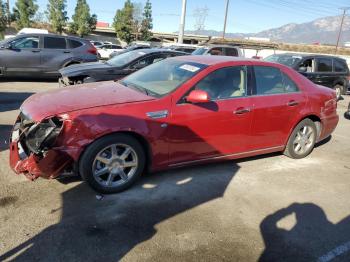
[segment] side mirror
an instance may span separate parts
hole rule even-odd
[[[303,73],[307,72],[307,68],[305,67],[299,67],[298,71]]]
[[[207,92],[202,90],[192,90],[188,96],[187,95],[186,101],[192,103],[206,103],[210,101],[210,98]]]

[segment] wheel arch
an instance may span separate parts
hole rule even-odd
[[[144,151],[146,159],[145,168],[145,170],[150,171],[152,164],[152,151],[150,143],[149,143],[145,137],[138,133],[133,131],[129,131],[119,130],[121,131],[116,131],[104,134],[91,141],[90,143],[86,144],[81,152],[80,153],[77,163],[78,165],[80,161],[82,156],[88,147],[96,141],[104,138],[105,137],[112,136],[118,134],[124,134],[134,138],[135,139],[140,143]]]
[[[289,130],[289,134],[285,142],[285,146],[287,144],[290,137],[293,131],[300,122],[306,119],[310,119],[311,120],[315,123],[316,127],[317,135],[317,140],[319,139],[322,129],[322,123],[321,119],[318,115],[314,114],[307,114],[309,115],[305,115],[299,119],[299,120],[295,122],[291,129]]]

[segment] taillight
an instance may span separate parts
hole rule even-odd
[[[95,55],[97,55],[97,50],[94,46],[90,48],[86,51],[89,53]]]

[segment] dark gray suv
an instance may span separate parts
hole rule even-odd
[[[33,76],[44,77],[54,77],[59,76],[58,70],[67,66],[84,62],[93,62],[97,61],[97,50],[89,41],[79,38],[67,36],[62,36],[51,34],[22,34],[10,39],[0,42],[0,76],[8,77],[17,76],[29,77]]]

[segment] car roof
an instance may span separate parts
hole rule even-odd
[[[239,47],[235,45],[223,44],[206,44],[208,45],[199,46],[199,48],[211,48],[218,47],[233,48],[239,48]]]
[[[133,52],[142,52],[146,54],[157,53],[165,53],[163,52],[172,53],[185,54],[184,52],[172,50],[159,48],[147,48],[143,49],[139,49],[130,51]]]
[[[16,35],[15,38],[19,37],[32,36],[42,36],[57,37],[61,37],[69,39],[74,39],[79,41],[83,41],[90,42],[90,40],[85,39],[74,36],[68,36],[60,35],[49,33],[50,34],[42,33],[31,33],[27,34],[24,34]]]
[[[273,55],[284,56],[298,56],[304,58],[310,57],[321,58],[333,58],[343,60],[345,59],[335,56],[331,55],[317,54],[308,54],[302,53],[304,54],[296,53],[282,53],[280,54],[275,54]]]
[[[208,65],[213,65],[228,62],[238,62],[242,61],[253,62],[257,62],[257,60],[256,59],[252,59],[239,57],[227,56],[219,56],[199,55],[191,55],[189,56],[181,56],[173,58],[172,59],[182,60],[185,61],[198,63]],[[258,60],[260,63],[263,61]],[[269,64],[271,64],[267,62],[263,62]]]

